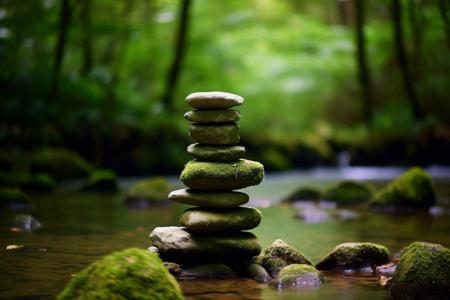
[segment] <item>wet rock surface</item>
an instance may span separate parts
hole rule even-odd
[[[324,278],[317,269],[310,265],[304,264],[291,264],[281,269],[276,277],[272,283],[272,285],[279,289],[316,289],[324,282]]]
[[[228,192],[202,192],[189,189],[181,189],[173,191],[169,194],[169,199],[176,202],[209,208],[230,208],[237,207],[246,203],[249,201],[249,196],[244,193],[234,191]]]

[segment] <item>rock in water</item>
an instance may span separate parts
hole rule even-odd
[[[324,282],[324,278],[317,269],[310,265],[304,264],[291,264],[281,269],[274,281],[273,280],[272,284],[279,289],[294,288],[313,289],[318,287]]]
[[[344,181],[337,184],[326,189],[323,196],[323,199],[335,202],[340,205],[349,205],[361,203],[365,202],[370,200],[373,194],[374,189],[370,184],[362,182],[352,181]]]
[[[364,242],[365,243],[344,243],[337,246],[324,258],[316,266],[317,269],[322,270],[340,270],[338,271],[361,269],[369,267],[373,269],[377,266],[387,263],[389,260],[389,252],[386,247],[377,244]]]
[[[245,101],[241,96],[235,94],[224,92],[214,91],[212,92],[198,92],[189,94],[186,98],[187,103],[192,107],[198,109],[225,109],[240,105]]]
[[[167,299],[180,300],[184,298],[177,282],[173,276],[167,271],[158,255],[142,249],[131,248],[122,251],[113,253],[95,262],[76,275],[57,298],[58,300],[69,299],[97,299],[101,300],[118,299]]]
[[[241,159],[239,161],[232,163],[202,162],[195,160],[188,162],[182,172],[180,179],[183,183],[190,188],[203,191],[223,191],[239,189],[259,184],[263,180],[264,174],[264,170],[263,165],[258,162]]]
[[[224,264],[218,263],[213,263],[209,264],[203,264],[191,266],[187,268],[180,274],[180,279],[206,278],[222,279],[227,278],[233,278],[237,276],[235,272],[228,266]]]
[[[193,141],[201,144],[218,145],[233,145],[238,144],[240,139],[239,134],[239,126],[235,123],[233,124],[205,125],[193,124],[189,126],[189,135]]]
[[[244,157],[245,153],[245,148],[241,146],[221,146],[201,145],[197,143],[188,146],[187,151],[190,154],[196,157],[200,161],[208,161],[225,162],[236,161]]]
[[[239,121],[240,117],[240,112],[235,110],[229,109],[223,110],[197,110],[186,112],[184,115],[185,119],[193,123],[233,123]]]
[[[233,192],[200,192],[189,189],[180,189],[173,191],[169,194],[169,199],[177,202],[181,203],[210,208],[230,208],[237,207],[248,202],[250,197],[244,193],[232,191]]]
[[[183,263],[206,262],[249,261],[253,257],[260,253],[261,247],[256,237],[250,232],[223,233],[211,235],[204,235],[192,234],[182,227],[156,227],[150,235],[152,246],[158,247],[160,256],[165,260]]]
[[[391,292],[391,298],[396,299],[449,299],[450,295],[450,249],[446,248],[441,245],[422,242],[414,242],[405,248],[390,282]]]
[[[261,215],[260,211],[254,208],[246,207],[237,207],[239,208],[225,209],[197,208],[186,209],[180,219],[180,225],[184,226],[190,232],[206,233],[248,230],[252,229],[258,226],[261,221]]]

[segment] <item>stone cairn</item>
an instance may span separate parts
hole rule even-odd
[[[186,264],[193,264],[213,262],[234,263],[247,262],[260,253],[261,247],[255,235],[246,231],[257,227],[261,220],[261,213],[255,208],[241,206],[249,201],[249,195],[235,190],[259,184],[263,180],[264,174],[263,164],[243,159],[245,148],[237,145],[240,139],[238,123],[241,113],[231,108],[242,104],[244,100],[241,96],[223,92],[200,92],[190,94],[185,100],[195,110],[187,112],[184,116],[191,124],[189,128],[190,137],[195,143],[188,146],[187,151],[196,158],[186,164],[180,179],[189,188],[172,191],[168,198],[177,202],[195,206],[184,211],[179,222],[182,227],[157,227],[150,235],[153,250],[158,252],[163,260]]]

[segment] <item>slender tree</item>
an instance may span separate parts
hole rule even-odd
[[[449,6],[448,0],[439,0],[439,8],[441,16],[444,26],[445,33],[446,35],[447,45],[450,49],[450,22],[448,14],[448,4]]]
[[[191,0],[180,0],[179,19],[175,45],[174,50],[174,57],[168,73],[167,75],[165,91],[162,97],[162,102],[163,106],[166,111],[173,111],[173,98],[174,94],[181,71],[182,63],[186,48],[186,44],[187,34],[189,23],[189,12],[191,4]]]
[[[410,70],[406,51],[404,43],[404,37],[402,25],[402,9],[400,4],[400,0],[392,0],[393,29],[395,44],[395,49],[397,57],[403,80],[403,85],[414,116],[416,121],[420,121],[424,118],[424,114],[420,105],[418,97],[415,88],[412,76]]]
[[[82,36],[82,52],[83,60],[80,72],[81,76],[85,76],[88,75],[92,68],[93,62],[92,38],[91,25],[91,0],[80,0],[80,16]]]
[[[363,106],[363,115],[366,123],[369,128],[373,127],[372,126],[373,112],[373,108],[371,86],[370,72],[369,67],[367,60],[366,45],[366,41],[364,32],[365,16],[365,0],[354,0],[355,9],[355,13],[356,29],[355,33],[356,47],[356,57],[358,65],[358,78],[361,88],[361,95]]]

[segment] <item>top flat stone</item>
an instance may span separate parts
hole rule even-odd
[[[238,95],[230,93],[224,92],[215,91],[211,92],[197,92],[189,94],[186,98],[187,103],[192,107],[198,109],[225,109],[240,105],[244,102],[244,98]]]

